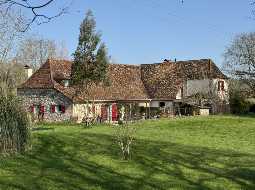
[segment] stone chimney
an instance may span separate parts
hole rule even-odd
[[[33,70],[30,66],[26,65],[25,64],[24,68],[26,75],[27,79],[28,79],[32,76],[33,72]]]

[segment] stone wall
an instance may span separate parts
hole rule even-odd
[[[31,112],[31,106],[35,105],[41,105],[45,106],[44,121],[48,121],[52,122],[57,121],[66,121],[71,119],[72,115],[72,101],[61,93],[56,90],[52,89],[18,89],[17,93],[19,97],[23,98],[23,102],[25,109],[29,112]],[[65,113],[59,112],[51,113],[51,105],[60,105],[65,106]],[[37,114],[35,114],[36,118]]]

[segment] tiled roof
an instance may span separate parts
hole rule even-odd
[[[178,90],[180,86],[181,85],[182,85],[181,81],[177,75],[177,69],[175,64],[168,62],[164,62],[166,63],[155,64],[141,65],[142,76],[142,80],[144,84],[149,96],[153,99],[175,99]]]
[[[227,79],[226,75],[223,74],[220,70],[215,64],[212,60],[208,59],[203,59],[199,60],[181,61],[176,62],[175,65],[176,63],[178,77],[183,79],[184,80],[200,79],[211,78],[216,78]]]
[[[185,81],[190,80],[196,79],[217,78],[225,79],[227,78],[219,69],[210,59],[202,59],[200,60],[180,61],[176,62],[168,61],[167,60],[162,63],[141,65],[142,79],[147,91],[150,98],[155,99],[175,99],[178,92]]]
[[[91,85],[87,92],[83,91],[82,96],[84,98],[88,98],[92,99],[103,100],[140,100],[149,99],[145,88],[143,83],[141,79],[141,71],[139,66],[130,65],[114,64],[110,64],[108,67],[108,72],[107,76],[109,83],[109,85],[105,85],[101,84],[97,85]]]
[[[44,64],[42,65],[40,69],[35,72],[25,83],[20,86],[20,88],[29,88],[46,89],[53,88],[54,86],[52,78],[51,65],[49,64],[49,60]]]
[[[71,67],[72,65],[70,61],[64,60],[50,60],[50,62],[52,74],[54,78],[54,79],[58,80],[65,79],[70,79],[71,73]]]
[[[91,84],[89,89],[85,90],[85,87],[78,95],[76,92],[75,87],[65,87],[58,83],[59,80],[70,79],[72,62],[68,61],[56,60],[48,60],[35,74],[22,85],[18,88],[53,88],[61,92],[66,96],[76,101],[86,100],[87,98],[91,99],[100,100],[143,100],[148,98],[146,91],[141,79],[141,74],[139,66],[130,65],[114,64],[110,64],[108,67],[107,77],[109,81],[109,85],[97,84],[99,85]]]
[[[88,99],[99,100],[134,100],[157,99],[175,99],[178,91],[186,80],[193,79],[201,79],[210,77],[213,78],[227,78],[210,59],[203,59],[201,60],[183,61],[175,62],[167,61],[157,64],[149,64],[137,66],[135,65],[109,64],[107,74],[109,82],[109,85],[99,84],[91,84],[88,90],[82,89],[78,95],[74,87],[65,87],[58,82],[65,79],[70,79],[72,62],[64,60],[48,60],[37,72],[33,74],[31,78],[26,81],[20,88],[53,88],[61,92],[66,96],[76,102]]]

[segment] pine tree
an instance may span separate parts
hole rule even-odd
[[[80,26],[80,32],[78,45],[76,50],[74,54],[74,62],[72,66],[72,85],[79,85],[88,86],[92,82],[96,83],[104,81],[106,79],[106,75],[108,62],[107,52],[105,44],[101,42],[101,34],[96,31],[96,23],[95,19],[91,10],[89,10],[86,14],[85,18],[82,22]]]

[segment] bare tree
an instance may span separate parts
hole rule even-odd
[[[17,62],[23,65],[28,65],[34,68],[34,69],[38,69],[41,65],[45,63],[45,61],[49,58],[64,59],[68,59],[68,50],[64,42],[62,42],[58,43],[53,40],[51,40],[39,37],[30,36],[21,41],[19,45],[15,58]]]
[[[16,59],[18,63],[25,65],[25,64],[30,66],[36,69],[42,65],[49,58],[57,57],[56,56],[56,44],[54,41],[42,38],[34,37],[29,37],[23,40],[22,40],[17,51]]]
[[[248,85],[253,93],[255,92],[255,32],[251,32],[253,33],[244,33],[237,36],[235,38],[230,45],[226,50],[224,54],[224,58],[225,62],[224,66],[226,71],[235,78],[240,80]]]
[[[67,46],[66,48],[66,44],[65,41],[60,41],[62,42],[56,43],[56,57],[57,59],[61,59],[68,60],[69,58],[69,52]]]
[[[6,14],[0,7],[0,91],[4,94],[6,94],[10,92],[13,92],[15,88],[23,76],[22,71],[23,71],[22,67],[18,66],[19,65],[14,62],[13,61],[13,56],[15,55],[16,47],[17,43],[21,40],[25,33],[21,33],[20,30],[24,25],[25,19],[23,15],[20,12],[16,11],[10,11]]]
[[[45,11],[45,8],[49,8],[49,6],[53,4],[57,0],[48,0],[42,1],[36,4],[32,2],[29,0],[0,0],[0,7],[4,8],[6,13],[7,13],[14,8],[17,7],[20,9],[30,10],[32,16],[28,21],[25,26],[20,31],[24,32],[28,30],[31,25],[35,22],[39,25],[41,24],[50,22],[51,20],[64,14],[67,13],[70,4],[65,6],[61,8],[58,12],[51,16],[46,13],[42,13],[42,11]]]
[[[3,63],[7,61],[13,54],[16,48],[15,44],[16,45],[21,38],[22,38],[24,34],[20,32],[20,29],[24,27],[24,24],[26,19],[25,18],[20,12],[16,11],[10,11],[6,14],[0,7],[0,63]]]
[[[26,76],[24,72],[23,66],[14,61],[7,64],[2,64],[0,70],[0,94],[5,94],[3,95],[12,94],[16,94],[16,87],[26,80]]]

